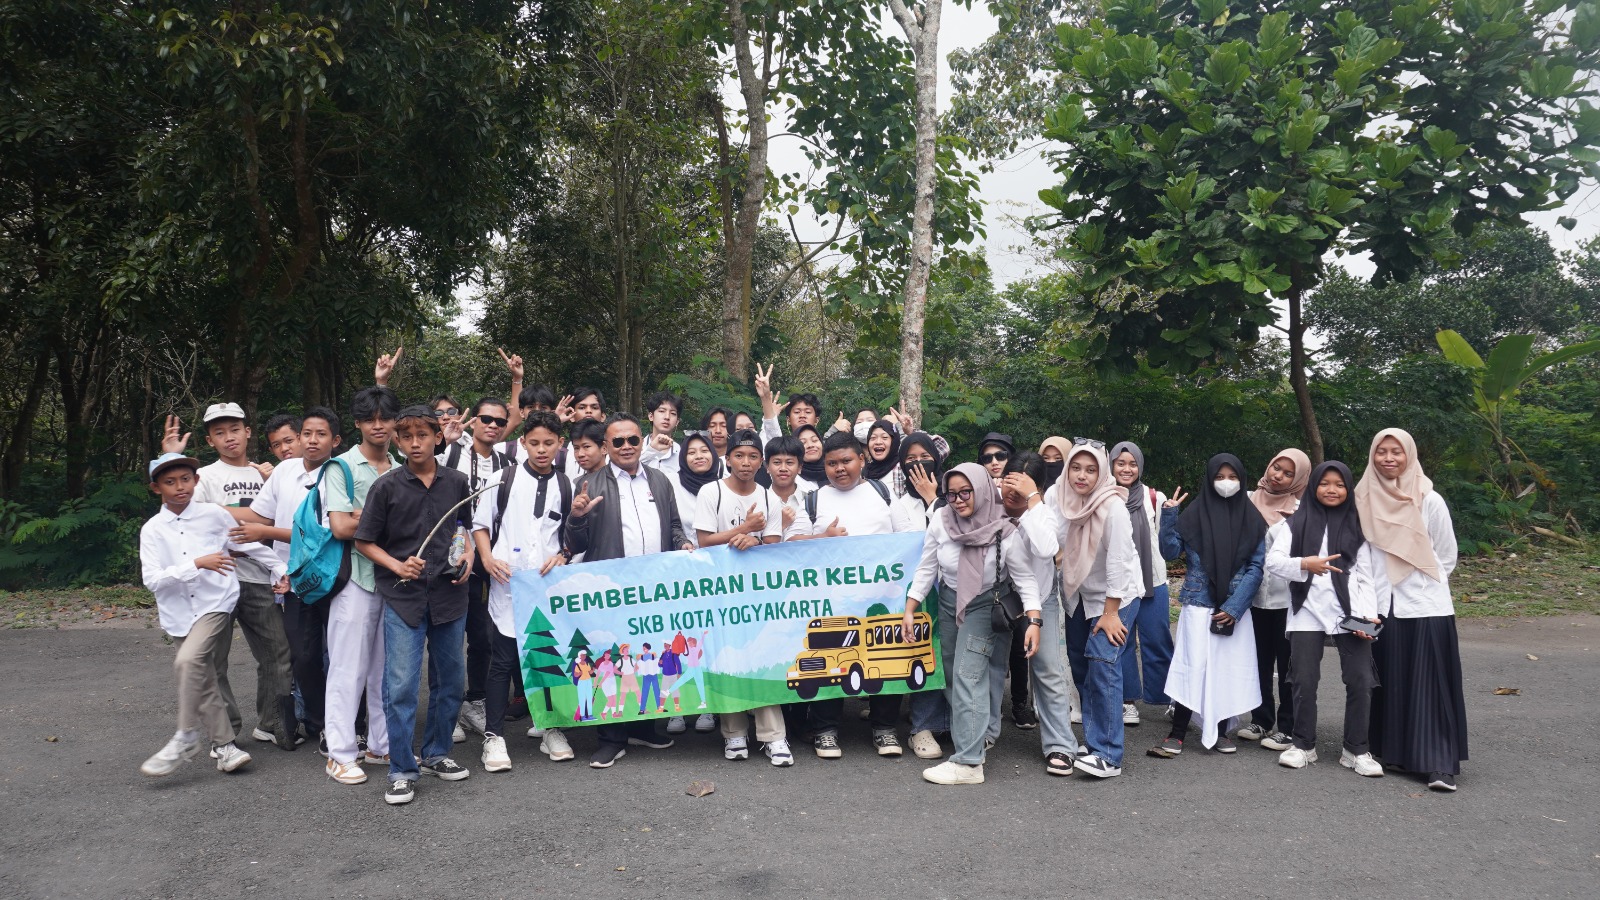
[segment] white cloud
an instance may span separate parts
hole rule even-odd
[[[710,666],[711,671],[727,674],[740,674],[765,669],[777,662],[791,658],[803,645],[807,619],[781,619],[767,622],[753,640],[740,647],[724,647],[718,651]]]

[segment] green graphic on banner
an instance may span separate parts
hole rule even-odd
[[[737,551],[721,547],[559,567],[545,577],[532,570],[516,572],[512,579],[513,617],[521,625],[518,642],[530,713],[541,727],[563,727],[703,713],[724,713],[824,697],[903,693],[944,687],[934,622],[919,610],[909,635],[904,632],[904,599],[922,550],[923,534],[907,533],[784,543]]]

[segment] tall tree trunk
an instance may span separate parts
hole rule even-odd
[[[1303,291],[1297,279],[1288,296],[1290,357],[1289,378],[1298,405],[1302,429],[1306,444],[1305,449],[1314,466],[1324,461],[1325,448],[1309,390],[1307,371],[1308,357],[1305,347],[1305,326],[1302,314]]]
[[[890,0],[891,9],[912,47],[915,61],[915,186],[909,266],[903,292],[900,409],[920,424],[922,402],[925,304],[931,270],[936,167],[938,38],[942,0],[923,0],[915,13],[901,0]]]
[[[26,461],[36,418],[49,377],[50,352],[43,350],[36,355],[34,369],[22,404],[16,412],[15,422],[0,465],[0,497],[12,498],[20,486],[23,466]]]
[[[771,40],[764,41],[761,72],[757,70],[751,47],[749,25],[743,10],[743,0],[726,0],[733,41],[735,62],[749,127],[746,166],[741,197],[731,229],[725,236],[726,267],[723,287],[722,362],[735,381],[743,381],[748,374],[749,360],[753,251],[766,192],[768,145],[766,103],[770,73]],[[722,127],[719,110],[719,134]]]

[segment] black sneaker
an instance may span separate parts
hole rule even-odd
[[[813,740],[814,751],[819,758],[828,759],[841,759],[842,753],[835,734],[830,732],[814,735]]]
[[[415,795],[415,780],[406,778],[397,778],[392,780],[384,796],[385,802],[390,805],[399,805],[411,802]]]
[[[1454,792],[1458,789],[1453,775],[1448,773],[1431,773],[1428,777],[1428,787],[1433,790],[1444,792]]]
[[[318,749],[320,754],[326,758],[329,758],[329,750],[325,735],[319,733]]]
[[[1017,728],[1025,730],[1031,730],[1038,727],[1039,721],[1034,708],[1030,705],[1025,705],[1020,708],[1014,709],[1013,714],[1014,723]]]
[[[884,756],[897,757],[903,755],[903,749],[895,732],[883,732],[874,734],[873,741],[879,755]]]
[[[626,755],[626,750],[623,746],[607,744],[601,744],[592,756],[590,764],[591,768],[602,769],[609,768]]]
[[[640,737],[630,736],[628,739],[628,745],[633,746],[637,746],[660,750],[669,748],[674,745],[674,739],[652,735],[648,737]]]
[[[362,734],[358,734],[356,739],[357,745],[357,753],[358,757],[364,756],[367,752],[369,747],[366,735]]]
[[[1056,751],[1046,755],[1047,773],[1057,776],[1069,776],[1073,773],[1074,759],[1064,752]]]
[[[420,771],[424,774],[430,774],[446,781],[456,781],[465,779],[470,776],[470,770],[456,763],[448,757],[443,757],[430,764],[425,763],[420,766]]]
[[[1147,751],[1147,755],[1151,757],[1169,759],[1181,755],[1183,741],[1177,738],[1167,737],[1157,746]]]
[[[1076,768],[1090,775],[1102,778],[1107,778],[1120,775],[1121,768],[1113,765],[1099,757],[1093,754],[1079,758],[1075,762]]]

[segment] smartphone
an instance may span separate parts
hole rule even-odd
[[[1352,616],[1345,616],[1339,624],[1341,629],[1350,632],[1359,632],[1373,638],[1377,637],[1384,627],[1381,623],[1375,623]]]

